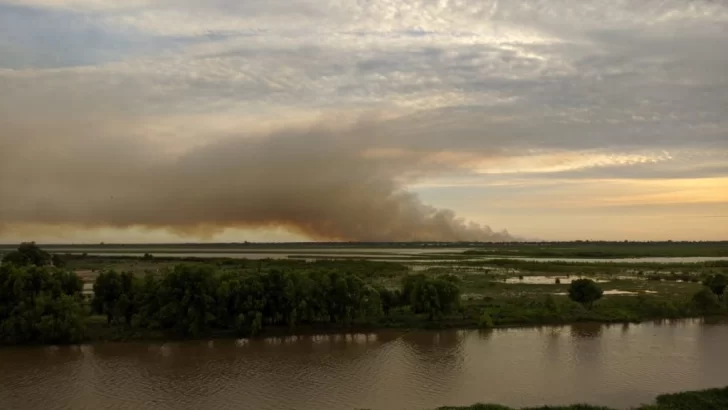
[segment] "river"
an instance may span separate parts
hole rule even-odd
[[[618,325],[581,324],[570,326],[477,331],[410,332],[386,331],[369,334],[345,334],[247,340],[223,340],[165,343],[104,343],[79,346],[0,348],[0,401],[2,409],[342,409],[423,409],[443,405],[464,405],[479,402],[494,402],[517,406],[586,402],[623,408],[651,401],[657,394],[728,385],[728,357],[725,353],[728,325],[688,321]]]

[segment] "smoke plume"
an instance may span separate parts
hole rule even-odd
[[[15,125],[10,120],[0,141],[0,228],[26,224],[81,227],[132,227],[160,228],[180,233],[205,236],[230,227],[282,227],[317,240],[392,241],[496,241],[512,239],[506,231],[494,232],[490,228],[459,219],[452,211],[426,205],[414,194],[403,189],[406,183],[430,174],[443,172],[459,165],[435,160],[437,152],[395,151],[382,120],[368,118],[343,126],[331,126],[337,122],[331,119],[313,125],[253,136],[231,136],[173,151],[147,139],[110,131],[93,121],[75,121],[66,126]]]

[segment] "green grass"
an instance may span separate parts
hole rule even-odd
[[[720,388],[661,395],[657,397],[655,404],[643,405],[635,408],[635,410],[713,410],[728,409],[728,387]],[[524,408],[521,410],[544,410],[548,409],[553,410],[612,410],[607,407],[594,406],[583,404],[578,404],[569,406],[549,406]],[[493,404],[475,404],[475,405],[463,407],[441,407],[436,410],[515,410],[514,408]]]

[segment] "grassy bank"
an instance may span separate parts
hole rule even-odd
[[[728,409],[728,387],[697,391],[693,391],[661,395],[657,397],[655,404],[647,404],[635,408],[635,410],[715,410]],[[568,406],[548,406],[524,408],[521,410],[535,410],[539,409],[546,410],[613,410],[607,407],[603,407],[580,404]],[[442,407],[437,410],[516,410],[510,407],[493,404],[477,404],[472,406],[462,407]]]

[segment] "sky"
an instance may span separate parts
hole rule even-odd
[[[388,0],[207,0],[0,0],[0,242],[131,242],[365,240],[595,240],[728,240],[728,2],[713,0],[608,1]]]

